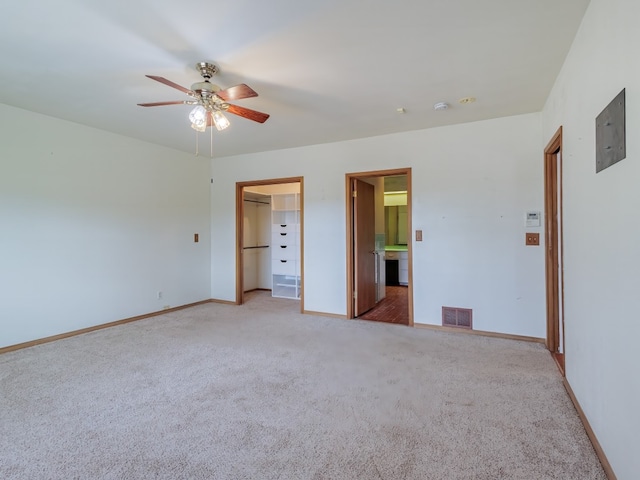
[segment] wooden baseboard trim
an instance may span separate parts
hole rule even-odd
[[[234,301],[232,301],[217,299],[211,299],[207,302],[214,303],[228,305],[237,305],[239,304]]]
[[[617,478],[596,436],[570,385],[566,378],[563,378],[563,384],[575,408],[589,438],[598,457],[604,470],[606,475],[609,480],[616,480]]]
[[[550,351],[551,356],[557,367],[562,376],[565,377],[564,362],[564,358],[562,354],[558,354],[551,352]]]
[[[302,311],[303,315],[304,314],[334,318],[345,319],[347,318],[346,315],[337,314],[333,314],[324,312],[305,310]]]
[[[474,330],[436,325],[418,323],[414,323],[414,327],[434,330],[443,332],[468,334],[484,336],[496,338],[524,341],[545,344],[545,339],[536,337],[525,336],[484,331],[478,330]]]
[[[197,302],[165,309],[158,311],[132,317],[81,329],[43,338],[5,347],[0,348],[0,355],[6,353],[18,350],[75,336],[99,330],[129,323],[192,307],[204,304],[209,303],[213,300],[205,300]]]

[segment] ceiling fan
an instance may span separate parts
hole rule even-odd
[[[227,101],[236,100],[258,96],[258,94],[246,84],[240,84],[226,89],[222,89],[208,80],[218,72],[218,67],[208,62],[200,62],[195,65],[204,80],[193,84],[189,90],[163,77],[150,75],[145,75],[149,78],[181,91],[189,96],[189,100],[142,103],[138,106],[148,107],[183,104],[188,105],[196,105],[189,115],[191,127],[200,132],[204,132],[208,126],[214,125],[219,131],[229,127],[229,120],[223,115],[225,111],[263,124],[269,118],[268,114],[231,104]]]

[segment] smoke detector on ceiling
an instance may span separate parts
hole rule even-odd
[[[435,104],[434,105],[434,110],[439,111],[448,109],[449,107],[448,103],[444,102],[439,102]]]

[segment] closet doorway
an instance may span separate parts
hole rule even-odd
[[[249,298],[248,293],[258,290],[268,290],[272,296],[300,301],[300,312],[304,309],[303,297],[303,210],[302,206],[303,192],[303,177],[289,177],[284,178],[243,182],[236,182],[236,304],[241,305]]]

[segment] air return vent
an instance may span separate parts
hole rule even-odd
[[[461,328],[472,329],[472,309],[452,307],[446,307],[442,306],[442,326],[458,327]]]

